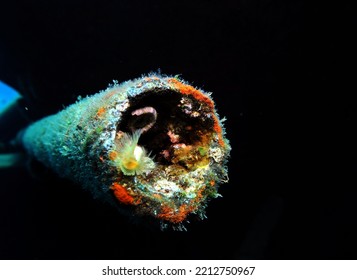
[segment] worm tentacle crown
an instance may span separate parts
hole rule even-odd
[[[149,173],[155,166],[155,162],[148,156],[146,151],[144,147],[139,146],[138,143],[142,130],[138,129],[133,134],[127,133],[123,133],[120,139],[116,142],[114,154],[114,159],[113,164],[125,175],[129,175],[131,176],[145,174]]]

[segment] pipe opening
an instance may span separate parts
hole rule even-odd
[[[137,129],[142,131],[138,144],[146,149],[155,160],[156,163],[163,165],[178,165],[186,169],[191,170],[203,165],[208,164],[208,148],[214,134],[214,122],[212,117],[213,113],[211,109],[204,102],[197,100],[191,96],[181,94],[175,91],[165,90],[159,91],[149,91],[139,96],[133,97],[129,99],[130,103],[129,109],[123,113],[122,120],[117,128],[117,136],[123,133],[134,133]]]

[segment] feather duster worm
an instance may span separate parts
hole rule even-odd
[[[226,165],[231,147],[225,136],[225,131],[210,95],[190,85],[179,78],[155,75],[150,75],[120,84],[116,82],[107,89],[96,94],[82,99],[58,113],[47,117],[29,126],[22,134],[22,142],[27,152],[62,176],[79,183],[95,197],[109,203],[120,210],[136,214],[141,217],[151,217],[160,222],[162,228],[172,225],[175,229],[185,229],[184,223],[191,216],[205,218],[205,208],[210,199],[219,196],[218,191],[219,184],[228,181]]]

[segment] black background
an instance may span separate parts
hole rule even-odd
[[[54,113],[75,101],[78,95],[85,96],[106,88],[113,80],[124,81],[155,71],[173,75],[177,74],[195,86],[211,92],[220,116],[227,116],[226,129],[233,149],[229,163],[230,181],[219,188],[223,197],[211,201],[207,210],[208,220],[190,222],[187,232],[161,231],[132,223],[108,207],[94,200],[71,182],[50,176],[32,176],[24,167],[1,170],[0,207],[0,258],[5,259],[356,259],[357,214],[356,167],[356,104],[353,100],[355,72],[352,54],[354,50],[355,23],[352,6],[334,5],[310,6],[298,1],[108,1],[1,1],[0,79],[16,88],[24,96],[29,118],[33,120]]]

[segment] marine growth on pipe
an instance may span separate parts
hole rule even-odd
[[[133,213],[141,218],[150,217],[160,222],[162,228],[169,226],[179,230],[184,228],[184,223],[191,217],[205,218],[205,209],[209,200],[218,197],[218,188],[220,184],[228,181],[227,162],[231,148],[225,136],[223,125],[216,111],[214,102],[209,94],[176,77],[156,75],[150,75],[119,84],[116,82],[107,89],[96,94],[82,99],[58,113],[47,117],[29,126],[22,135],[22,143],[28,153],[62,176],[74,181],[93,194],[94,197],[109,203],[124,213]]]

